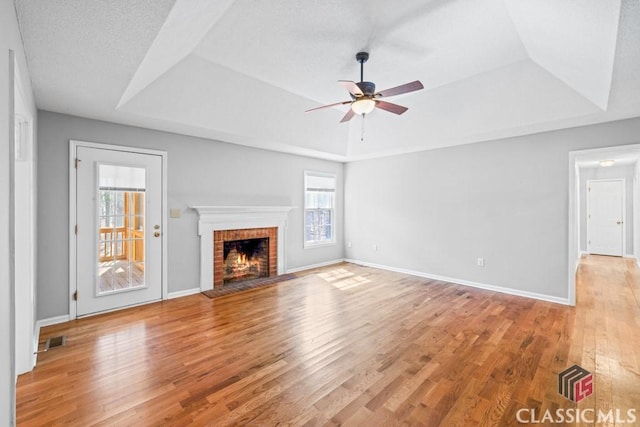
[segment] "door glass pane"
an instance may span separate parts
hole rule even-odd
[[[98,247],[97,292],[98,296],[129,289],[144,287],[146,283],[145,276],[144,221],[145,217],[145,169],[141,168],[107,165],[99,165]]]

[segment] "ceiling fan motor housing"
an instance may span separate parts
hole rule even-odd
[[[356,60],[361,64],[365,62],[369,59],[369,53],[367,52],[358,52],[356,55]]]
[[[375,91],[375,84],[372,82],[368,82],[362,81],[355,84],[360,88],[360,89],[363,93],[366,96],[370,97],[374,95]]]

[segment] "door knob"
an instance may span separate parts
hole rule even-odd
[[[161,233],[157,231],[155,232],[154,233],[154,237],[159,237]]]
[[[616,224],[619,225],[623,222],[621,221],[617,221]]]

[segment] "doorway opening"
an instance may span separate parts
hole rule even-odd
[[[602,248],[592,248],[589,241],[590,234],[588,230],[590,220],[587,205],[589,201],[589,183],[598,182],[622,181],[623,205],[618,217],[604,221],[604,227],[609,227],[609,236],[612,230],[619,232],[620,248],[617,252],[605,253],[609,255],[618,255],[627,258],[633,258],[637,264],[640,245],[640,199],[638,182],[640,182],[640,144],[593,149],[569,152],[570,167],[569,184],[568,275],[568,300],[571,305],[575,305],[576,287],[575,274],[580,263],[581,257],[591,253],[603,252]],[[610,202],[604,202],[605,207]]]

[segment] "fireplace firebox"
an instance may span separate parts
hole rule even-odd
[[[227,283],[246,280],[269,276],[269,238],[257,238],[252,239],[225,241],[223,246],[224,260],[224,270],[223,283]]]
[[[213,235],[213,244],[214,250],[213,268],[214,272],[213,276],[214,288],[220,287],[228,283],[278,275],[278,227],[272,227],[268,228],[235,229],[227,230],[214,230]]]

